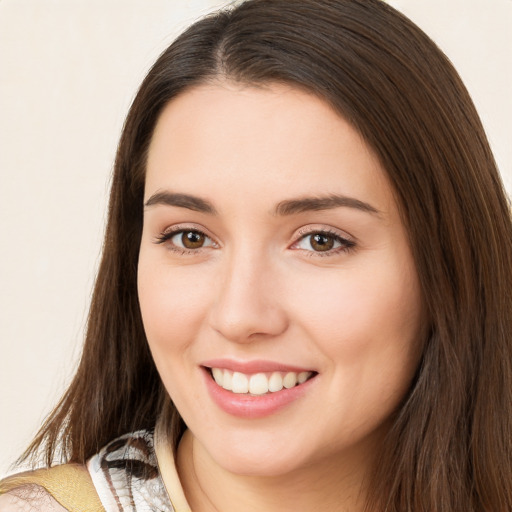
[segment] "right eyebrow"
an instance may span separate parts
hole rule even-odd
[[[191,195],[179,193],[173,193],[166,191],[162,191],[154,194],[147,200],[144,206],[148,207],[156,205],[163,205],[179,207],[213,215],[217,215],[217,212],[213,205],[207,200]]]

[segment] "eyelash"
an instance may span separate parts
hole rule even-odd
[[[341,236],[336,231],[329,229],[312,229],[310,230],[303,230],[299,231],[300,238],[290,246],[291,248],[304,251],[310,257],[327,257],[336,255],[340,253],[347,253],[353,250],[356,246],[355,242],[347,238]],[[218,247],[218,244],[208,235],[199,229],[180,226],[164,231],[156,237],[155,244],[166,244],[170,250],[181,255],[186,255],[197,254],[207,247]],[[178,246],[173,243],[168,243],[174,236],[187,233],[193,233],[202,236],[211,241],[211,244],[194,249],[190,249]],[[340,244],[339,246],[325,251],[319,251],[303,249],[297,247],[303,240],[316,235],[323,236],[334,240],[334,243]]]
[[[303,249],[307,253],[308,257],[328,257],[337,255],[341,253],[347,253],[355,249],[356,244],[354,241],[344,237],[334,230],[330,229],[305,229],[299,231],[300,238],[292,244],[292,247],[296,246],[307,238],[317,235],[323,236],[334,240],[335,243],[340,243],[339,247],[332,248],[323,252]],[[309,244],[311,247],[311,240]]]
[[[167,243],[175,236],[180,234],[191,233],[204,236],[204,237],[212,242],[211,244],[205,247],[217,246],[213,239],[201,230],[196,228],[177,226],[176,227],[166,230],[156,237],[155,244],[167,244],[168,249],[181,255],[190,255],[199,253],[205,246],[194,249],[190,249],[178,246],[173,243]]]

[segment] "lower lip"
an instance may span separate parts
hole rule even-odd
[[[203,368],[206,385],[209,393],[215,404],[228,414],[242,418],[252,419],[265,417],[273,414],[286,407],[302,397],[308,390],[317,376],[311,378],[304,383],[289,389],[284,389],[277,392],[272,392],[262,395],[238,394],[232,392],[224,389],[215,383],[208,369]]]

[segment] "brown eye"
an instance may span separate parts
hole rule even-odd
[[[184,248],[189,249],[197,249],[202,247],[205,243],[205,238],[206,238],[204,234],[196,231],[184,231],[181,235],[181,243]]]
[[[341,252],[348,251],[355,247],[355,242],[339,235],[328,231],[318,231],[304,235],[291,247],[294,249],[299,249],[307,251],[311,254],[324,255],[335,255]]]
[[[318,233],[310,236],[310,244],[313,250],[320,252],[329,251],[334,247],[335,243],[335,237],[325,234]]]
[[[216,248],[217,244],[208,236],[199,230],[191,229],[184,230],[183,229],[164,233],[155,239],[157,244],[164,244],[170,249],[176,249],[180,250],[184,249],[190,251],[194,251],[209,247]]]

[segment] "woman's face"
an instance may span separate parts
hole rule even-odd
[[[254,88],[221,83],[194,88],[170,102],[160,117],[149,149],[145,195],[144,224],[138,271],[138,287],[143,320],[152,354],[165,386],[200,448],[220,467],[241,474],[276,475],[306,467],[369,455],[385,431],[388,419],[406,394],[416,369],[421,351],[423,316],[419,285],[406,234],[388,180],[375,155],[351,126],[318,97],[283,85]]]

